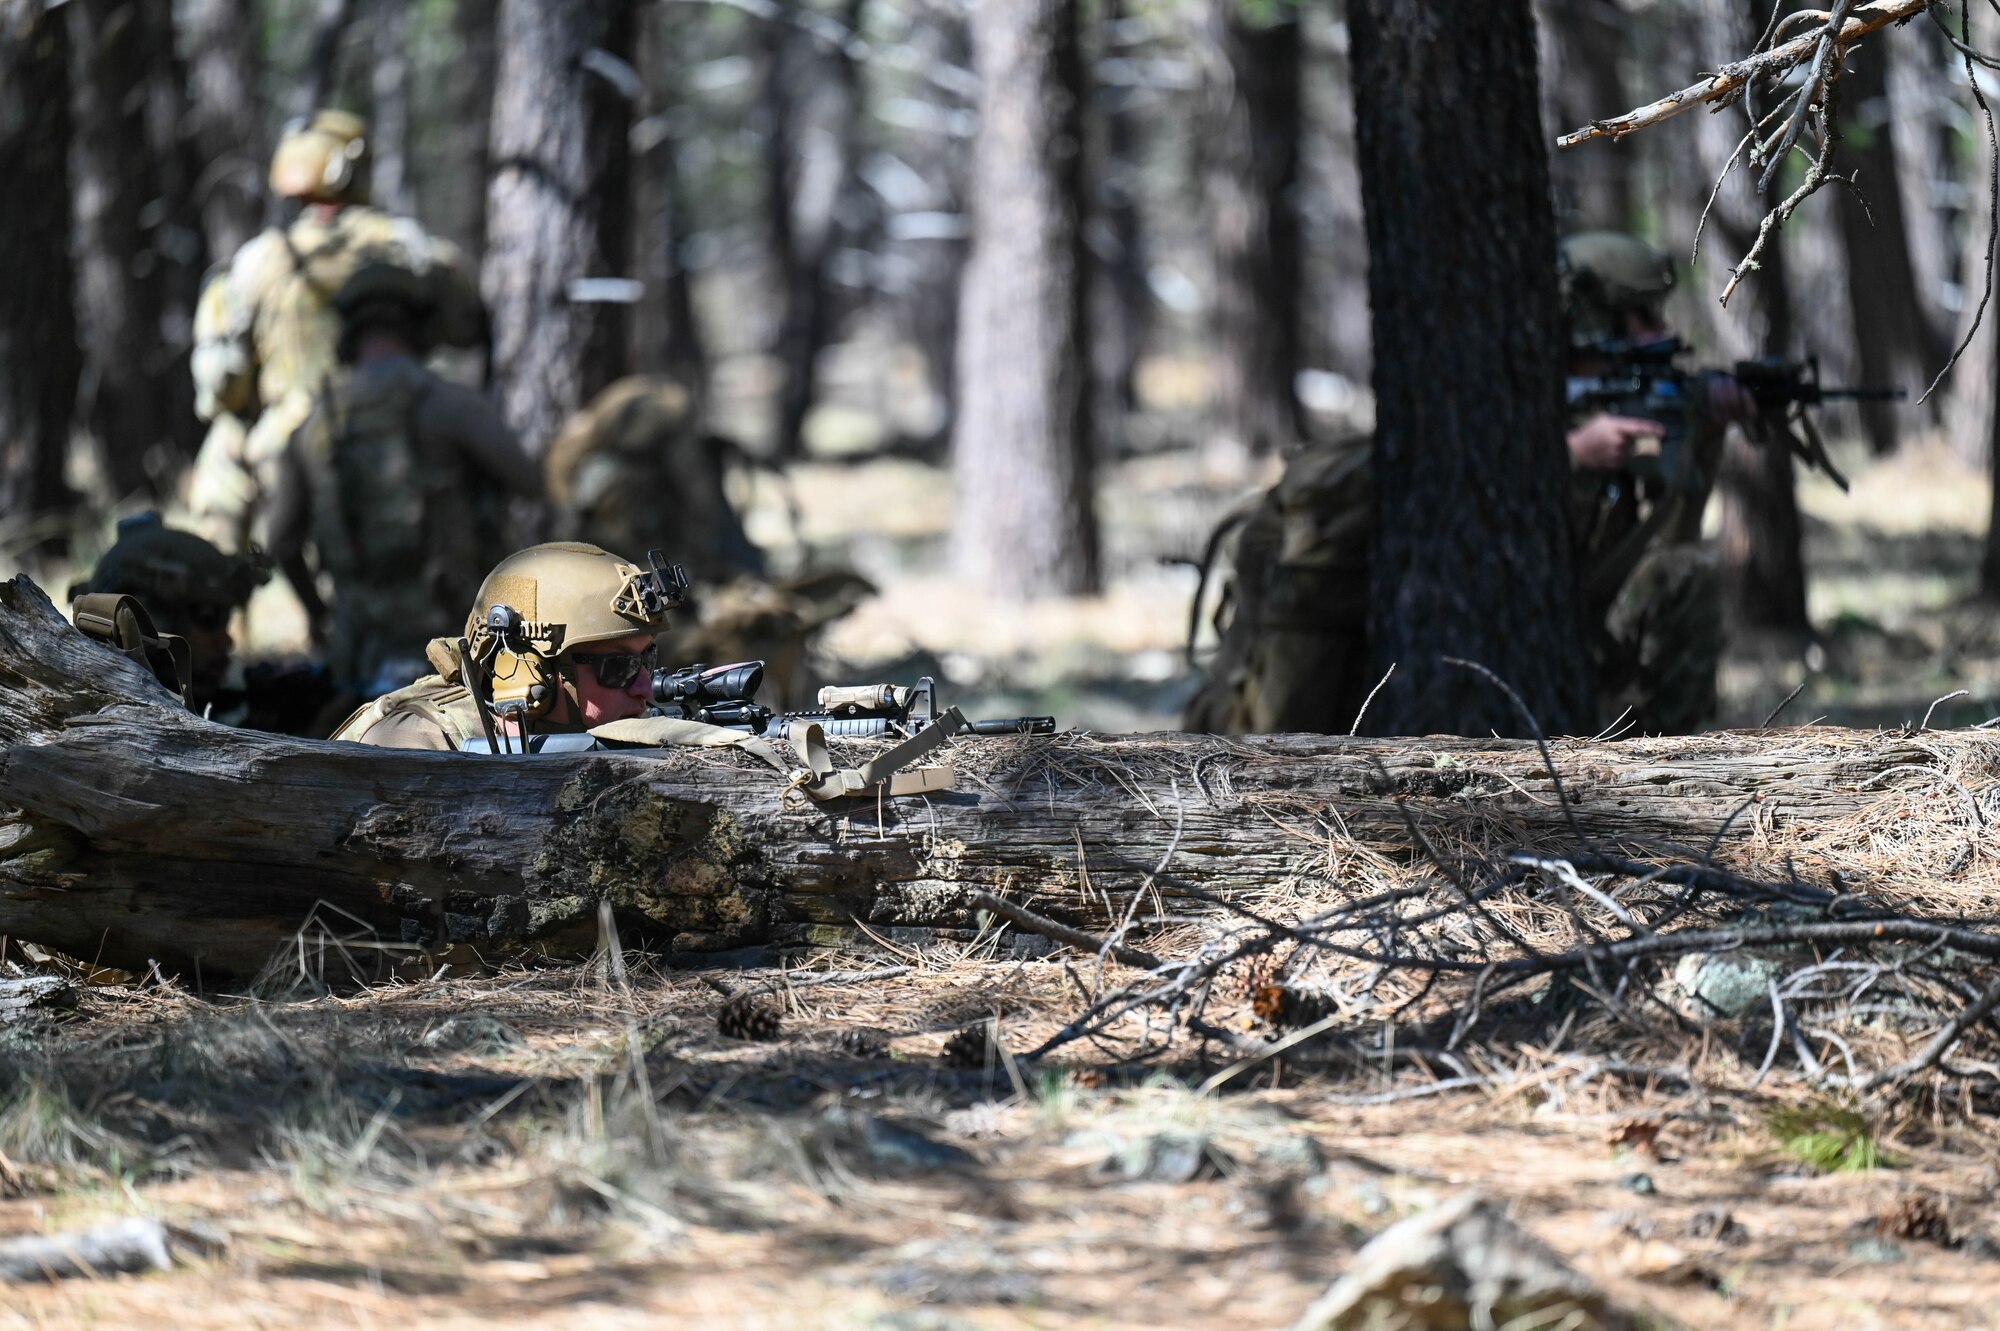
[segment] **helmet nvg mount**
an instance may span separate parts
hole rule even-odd
[[[1627,335],[1623,317],[1629,312],[1644,312],[1657,318],[1659,307],[1676,283],[1674,264],[1665,254],[1632,236],[1610,230],[1577,233],[1561,240],[1558,251],[1558,278],[1572,348],[1582,349]]]

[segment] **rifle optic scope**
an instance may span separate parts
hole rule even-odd
[[[707,707],[751,701],[761,685],[765,666],[763,659],[711,667],[698,664],[674,670],[656,670],[653,677],[652,696],[656,704]]]

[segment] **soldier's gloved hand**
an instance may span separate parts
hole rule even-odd
[[[1628,465],[1635,454],[1648,450],[1649,445],[1655,449],[1666,431],[1661,423],[1647,419],[1603,413],[1592,417],[1570,431],[1566,437],[1573,465],[1587,470],[1618,470]]]
[[[1753,394],[1733,375],[1723,372],[1713,372],[1706,376],[1707,411],[1711,420],[1721,425],[1745,423],[1756,418],[1760,412]]]

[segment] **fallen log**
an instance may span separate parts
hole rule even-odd
[[[523,758],[399,752],[230,730],[189,715],[129,661],[77,635],[31,581],[0,584],[0,804],[15,810],[0,833],[0,932],[109,966],[201,978],[251,975],[305,938],[427,959],[461,944],[485,955],[530,945],[560,952],[592,947],[600,899],[625,929],[680,951],[855,940],[862,929],[895,943],[900,930],[973,930],[985,922],[976,894],[992,892],[1085,930],[1212,909],[1216,898],[1264,902],[1306,889],[1359,892],[1425,862],[1415,829],[1437,854],[1595,845],[1630,855],[1716,852],[1735,867],[1881,885],[1947,872],[1982,893],[1992,886],[1995,738],[1983,732],[1858,732],[1825,727],[1720,734],[1690,740],[1560,741],[1553,748],[1560,788],[1533,745],[1499,740],[1069,735],[952,741],[957,791],[798,807],[772,769],[735,750],[677,749]]]

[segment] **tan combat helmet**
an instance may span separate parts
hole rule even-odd
[[[286,124],[272,160],[269,181],[274,194],[309,202],[366,203],[368,195],[368,150],[365,121],[345,111],[322,109]]]
[[[576,648],[642,633],[657,634],[667,627],[667,611],[683,601],[687,583],[680,566],[666,564],[657,550],[644,568],[591,544],[560,542],[530,547],[504,559],[483,581],[465,627],[465,647],[482,684],[490,681],[491,703],[503,712],[518,707],[529,719],[548,715],[565,696],[580,716],[573,666],[564,658]]]
[[[1581,349],[1626,336],[1624,316],[1628,311],[1644,311],[1657,318],[1660,305],[1677,282],[1673,263],[1666,255],[1634,237],[1620,232],[1596,231],[1573,234],[1559,243],[1558,273],[1571,348]]]
[[[119,521],[117,542],[102,556],[89,578],[70,586],[70,599],[95,592],[136,596],[166,632],[180,634],[192,627],[214,627],[250,598],[251,593],[270,576],[270,563],[263,555],[229,556],[196,534],[167,528],[157,513],[147,512]]]

